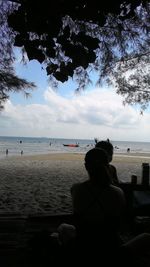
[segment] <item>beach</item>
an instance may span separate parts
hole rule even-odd
[[[70,188],[75,182],[86,180],[88,178],[87,173],[84,167],[84,153],[55,153],[53,154],[37,155],[29,156],[23,155],[17,156],[7,156],[0,161],[0,214],[9,213],[30,215],[39,214],[58,214],[71,213],[72,211]],[[130,182],[132,173],[133,174],[137,175],[139,184],[141,181],[142,167],[142,163],[146,162],[150,163],[150,153],[125,153],[123,154],[115,154],[112,162],[117,168],[119,179],[124,182]]]

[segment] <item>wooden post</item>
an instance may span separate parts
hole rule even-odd
[[[148,186],[149,184],[149,163],[142,163],[142,185]]]
[[[135,185],[136,183],[137,185],[137,176],[136,175],[132,175],[131,178],[131,183]]]

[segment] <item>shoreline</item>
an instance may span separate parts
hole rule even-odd
[[[85,158],[84,157],[87,151],[85,152],[54,152],[39,154],[31,154],[25,155],[27,154],[19,155],[7,155],[0,159],[3,159],[38,159],[36,160],[40,159],[43,160],[47,159],[51,159],[55,160],[59,159],[68,160],[68,158],[72,159],[70,160],[77,159],[77,157],[81,158]],[[132,152],[128,153],[124,152],[125,153],[114,153],[113,157],[114,159],[117,158],[121,157],[126,158],[141,158],[150,159],[150,152],[136,152],[138,153]]]

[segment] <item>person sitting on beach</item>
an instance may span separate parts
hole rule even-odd
[[[88,254],[87,251],[90,250],[89,253],[97,251],[98,255],[100,250],[104,252],[105,251],[112,254],[116,247],[120,246],[120,241],[118,237],[118,233],[121,223],[122,217],[124,213],[125,209],[125,199],[123,191],[118,187],[112,185],[109,164],[108,156],[106,152],[102,149],[98,148],[93,148],[86,153],[85,158],[85,167],[88,173],[89,179],[83,182],[74,184],[71,188],[71,192],[73,209],[73,213],[75,217],[78,238],[79,238],[81,246],[81,251],[84,246],[86,255]]]
[[[111,142],[110,142],[108,138],[107,141],[101,141],[97,142],[95,146],[96,148],[100,148],[105,150],[107,152],[108,156],[109,163],[112,161],[113,155],[113,146]],[[111,164],[109,164],[109,168],[110,170],[112,182],[112,184],[117,185],[119,185],[119,180],[117,175],[117,171],[115,166]]]

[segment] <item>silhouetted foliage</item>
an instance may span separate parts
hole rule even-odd
[[[19,78],[15,73],[13,66],[14,59],[13,48],[12,48],[14,41],[15,34],[10,30],[7,24],[7,17],[12,11],[15,7],[16,6],[11,4],[7,5],[5,1],[0,1],[0,110],[3,109],[4,102],[9,98],[9,94],[11,91],[14,92],[18,92],[22,91],[26,94],[24,95],[26,96],[30,95],[27,89],[32,89],[35,87],[34,83],[30,82],[29,82],[24,79]]]
[[[106,82],[114,84],[118,93],[124,96],[124,103],[140,103],[144,109],[150,98],[149,66],[150,60],[149,35],[150,21],[149,15],[150,13],[150,2],[145,0],[124,1],[120,0],[112,1],[100,1],[94,0],[90,1],[86,0],[73,1],[67,0],[59,0],[51,1],[43,0],[42,2],[33,0],[15,0],[12,2],[18,2],[18,9],[13,12],[9,17],[8,22],[10,27],[17,32],[15,39],[14,45],[22,48],[27,54],[29,60],[36,59],[46,68],[47,74],[52,82],[56,85],[57,81],[66,82],[71,76],[78,84],[77,91],[84,89],[90,81],[90,71],[94,69],[99,73],[99,78],[98,83]]]
[[[4,106],[3,105],[5,101],[9,98],[9,93],[12,92],[18,92],[23,91],[26,97],[27,97],[31,94],[25,90],[28,88],[30,88],[31,89],[35,87],[34,83],[30,83],[24,79],[18,78],[13,72],[13,70],[9,70],[11,69],[7,70],[0,70],[0,110],[3,109]]]

